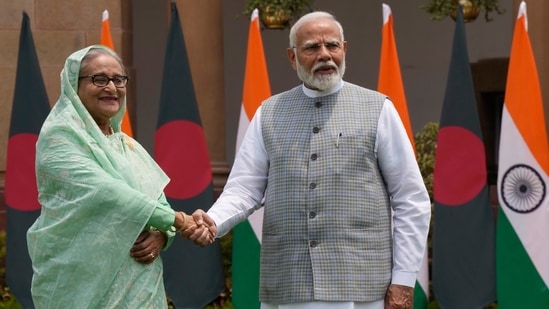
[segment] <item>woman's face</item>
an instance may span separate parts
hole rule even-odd
[[[118,88],[115,86],[113,81],[108,81],[107,86],[96,86],[90,76],[104,76],[109,78],[124,77],[125,73],[119,62],[112,56],[108,54],[100,54],[95,57],[82,62],[78,90],[78,95],[84,105],[98,125],[109,123],[110,118],[114,116],[119,110],[126,94],[126,86]]]

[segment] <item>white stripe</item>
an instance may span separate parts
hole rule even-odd
[[[388,21],[391,14],[392,14],[390,6],[386,4],[382,4],[383,20],[383,25],[385,25]]]
[[[248,129],[250,122],[250,121],[247,117],[247,116],[246,112],[244,108],[244,104],[242,102],[241,106],[237,136],[235,151],[235,156],[238,152],[241,144],[247,129]]]
[[[429,288],[428,257],[428,249],[426,245],[425,248],[424,255],[417,277],[417,281],[421,287],[428,300],[429,297]]]
[[[252,12],[251,17],[251,21],[255,20],[253,19],[258,19],[258,14],[259,16],[258,10],[256,7]]]
[[[236,153],[238,153],[241,144],[247,129],[248,129],[251,120],[247,118],[247,114],[244,108],[244,104],[242,102],[241,107],[237,136],[236,147]],[[257,239],[260,245],[262,241],[262,234],[263,212],[264,214],[263,208],[260,208],[251,215],[248,218],[249,223],[252,228]]]
[[[260,245],[262,244],[262,231],[263,217],[264,211],[263,207],[257,210],[251,215],[247,218],[253,230]]]
[[[519,6],[518,15],[517,19],[518,19],[522,16],[520,15],[524,15],[524,26],[527,33],[528,31],[528,24],[526,10],[526,3],[523,1],[522,1]]]

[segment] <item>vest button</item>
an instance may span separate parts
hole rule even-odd
[[[317,154],[312,154],[311,156],[311,160],[313,160],[313,161],[317,159]]]
[[[309,218],[313,219],[314,218],[316,217],[316,213],[312,211],[312,212],[309,213]]]
[[[315,107],[319,108],[322,107],[322,102],[315,102]]]
[[[313,240],[314,241],[310,241],[310,247],[314,248],[315,247],[319,244],[317,242]]]
[[[320,128],[316,127],[313,128],[313,133],[318,133],[320,130]]]
[[[309,185],[310,189],[315,189],[316,188],[316,184],[314,183],[310,183],[310,187]]]

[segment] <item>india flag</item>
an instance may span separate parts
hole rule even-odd
[[[389,96],[395,106],[406,129],[410,141],[414,146],[414,140],[410,122],[403,84],[401,74],[399,61],[393,27],[393,18],[390,6],[382,3],[383,20],[381,52],[380,57],[380,66],[378,82],[378,91]],[[414,308],[419,309],[426,309],[428,306],[429,291],[428,262],[428,252],[426,245],[423,261],[419,271],[414,292]]]
[[[233,286],[232,298],[235,309],[256,309],[260,308],[259,297],[259,260],[261,245],[261,234],[263,219],[263,208],[260,208],[245,221],[237,225],[233,230],[232,282]],[[252,13],[249,32],[243,91],[243,97],[236,146],[237,153],[250,122],[261,103],[271,95],[270,87],[259,24],[258,12],[256,8]]]
[[[390,6],[386,4],[382,4],[383,21],[382,32],[382,37],[380,59],[380,67],[378,81],[378,91],[386,95],[390,98],[398,112],[404,125],[411,143],[414,145],[414,139],[411,127],[402,79],[398,55],[395,37],[393,27],[393,16]]]
[[[513,36],[501,126],[501,132],[499,153],[498,194],[500,206],[498,215],[497,236],[497,286],[498,304],[500,309],[515,308],[549,308],[549,248],[548,244],[549,226],[549,199],[547,195],[549,175],[549,147],[538,75],[529,37],[525,2],[521,2]]]
[[[114,46],[111,34],[110,27],[109,14],[108,10],[104,10],[102,14],[101,35],[100,40],[100,44],[108,47],[114,50]],[[133,138],[133,133],[130,120],[127,105],[126,110],[123,117],[121,130],[129,136]]]

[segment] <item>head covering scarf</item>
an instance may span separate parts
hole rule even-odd
[[[93,47],[115,53],[104,46],[95,45],[77,51],[68,57],[61,73],[61,95],[43,125],[38,139],[36,151],[36,170],[39,198],[42,207],[40,216],[27,232],[27,242],[33,266],[32,294],[35,308],[166,308],[167,304],[162,277],[162,260],[156,259],[152,264],[141,264],[131,258],[129,251],[139,234],[146,228],[154,209],[160,205],[169,207],[162,191],[170,180],[140,144],[120,131],[126,104],[124,99],[117,114],[110,119],[115,133],[109,136],[104,135],[83,104],[78,96],[78,80],[82,59]]]

